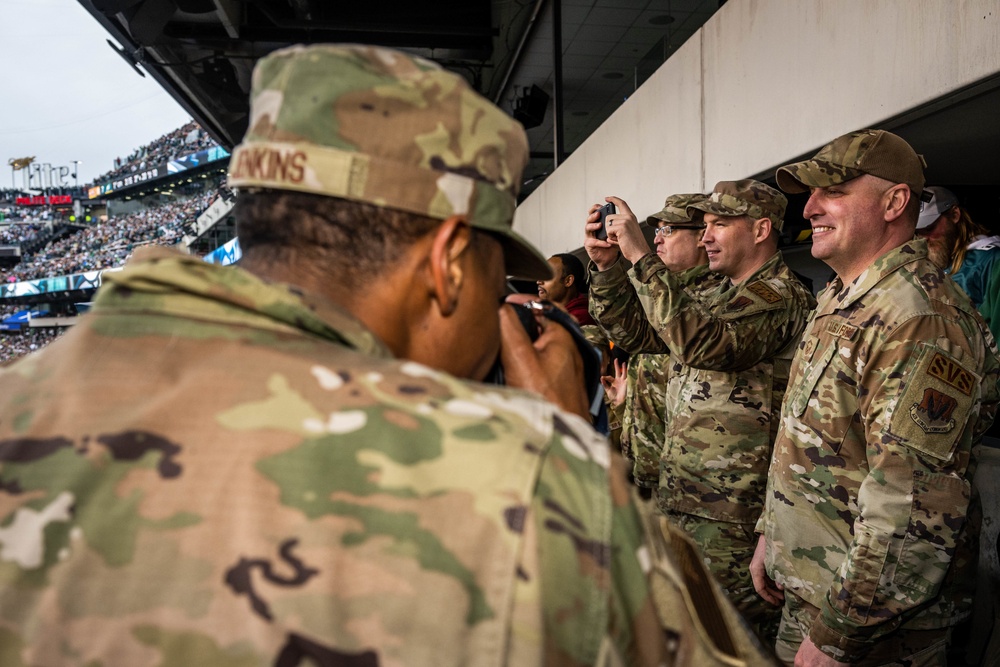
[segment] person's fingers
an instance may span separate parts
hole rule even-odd
[[[523,294],[518,293],[505,296],[505,303],[520,305],[524,305],[538,300],[538,294]]]
[[[634,215],[628,204],[622,199],[616,196],[609,196],[604,198],[605,200],[614,204],[620,213],[625,213],[630,216],[634,217]]]

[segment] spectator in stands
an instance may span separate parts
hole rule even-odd
[[[32,255],[26,257],[12,270],[6,274],[0,273],[0,279],[6,281],[12,276],[20,280],[26,280],[120,267],[137,247],[150,244],[170,246],[179,242],[183,236],[184,225],[195,220],[205,209],[217,193],[210,191],[190,199],[173,202],[122,216],[117,216],[47,245]]]
[[[19,223],[12,224],[0,230],[0,245],[18,245],[30,240],[45,229],[45,226],[37,223]]]
[[[946,188],[938,186],[925,187],[933,196],[928,202],[923,203],[916,228],[917,235],[927,239],[930,259],[944,270],[965,292],[986,320],[995,338],[1000,339],[1000,236],[991,234],[985,227],[973,221],[965,208],[961,207],[955,194]]]
[[[21,331],[0,331],[0,367],[20,357],[40,349],[62,334],[65,329],[58,327],[23,327]],[[0,307],[0,321],[30,307],[24,305]]]
[[[95,179],[95,184],[104,183],[168,161],[218,145],[195,121],[191,121],[182,127],[162,136],[149,144],[137,149],[125,159],[116,158],[114,169]]]
[[[552,278],[548,280],[541,280],[537,282],[539,298],[548,300],[566,309],[580,325],[591,325],[596,324],[589,312],[588,288],[585,271],[582,262],[572,254],[562,253],[552,256],[548,260],[553,272]]]

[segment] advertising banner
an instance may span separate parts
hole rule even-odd
[[[206,164],[229,157],[229,152],[221,147],[215,146],[208,149],[184,156],[152,168],[122,176],[102,184],[89,188],[87,192],[89,200],[123,189],[178,173]]]

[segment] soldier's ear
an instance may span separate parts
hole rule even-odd
[[[908,186],[904,184],[899,184],[886,191],[884,198],[885,210],[885,221],[891,222],[900,218],[903,214],[911,197],[913,196]]]
[[[429,267],[432,287],[432,299],[437,303],[441,316],[448,317],[453,313],[456,307],[463,282],[464,275],[460,260],[461,255],[468,250],[471,239],[471,229],[465,217],[457,215],[445,220],[435,231],[431,246]]]
[[[754,221],[753,225],[754,235],[754,241],[756,245],[765,241],[770,237],[773,226],[771,219],[767,217],[763,217]]]

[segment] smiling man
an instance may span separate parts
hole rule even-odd
[[[976,466],[973,450],[997,409],[998,359],[984,321],[961,290],[928,258],[927,242],[913,237],[924,183],[923,161],[903,139],[886,131],[863,130],[842,136],[824,147],[814,158],[778,169],[777,182],[786,192],[810,192],[804,213],[814,229],[812,254],[836,270],[837,277],[823,294],[794,360],[769,476],[766,509],[757,528],[763,531],[752,568],[755,585],[764,598],[784,604],[776,651],[785,663],[799,665],[945,665],[950,629],[969,614],[975,575],[979,526],[970,482]]]
[[[659,467],[658,504],[669,520],[691,534],[734,603],[763,638],[771,637],[777,625],[777,610],[755,594],[748,570],[754,547],[753,527],[762,509],[767,470],[791,356],[814,302],[812,296],[787,268],[776,248],[787,199],[780,192],[755,180],[718,182],[712,194],[686,205],[691,220],[705,224],[701,245],[707,250],[709,267],[725,277],[711,289],[694,293],[688,274],[671,273],[661,257],[651,251],[628,204],[617,197],[607,197],[620,211],[608,217],[608,241],[595,238],[599,224],[596,204],[590,209],[585,245],[591,260],[591,312],[610,338],[631,353],[668,353],[664,442]],[[621,256],[634,265],[626,272]]]

